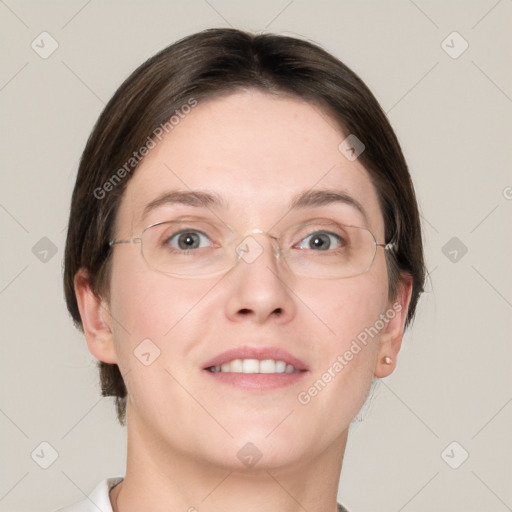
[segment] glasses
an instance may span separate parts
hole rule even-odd
[[[365,228],[341,224],[330,220],[313,220],[289,227],[277,237],[256,228],[243,236],[228,225],[207,220],[187,220],[182,219],[156,223],[145,228],[139,238],[109,241],[110,248],[119,245],[140,243],[142,255],[148,266],[152,269],[167,275],[180,278],[203,278],[216,276],[227,272],[236,266],[241,259],[250,264],[257,260],[265,249],[257,240],[255,235],[260,234],[272,238],[276,260],[284,262],[293,274],[306,277],[332,279],[353,277],[367,272],[373,263],[378,247],[382,247],[386,251],[396,251],[396,243],[379,244],[372,233]]]

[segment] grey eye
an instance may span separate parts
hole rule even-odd
[[[210,245],[208,236],[203,233],[199,231],[193,230],[183,231],[175,234],[167,239],[167,243],[172,247],[178,249],[185,250],[201,248],[201,239],[206,240],[206,244],[202,246],[202,247],[206,247]]]
[[[308,236],[303,239],[300,243],[298,247],[301,249],[310,249],[323,251],[331,249],[336,247],[330,247],[333,245],[339,247],[342,243],[341,237],[332,233],[324,232],[315,232]]]

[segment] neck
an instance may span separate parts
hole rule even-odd
[[[128,451],[126,477],[111,492],[110,497],[114,512],[133,512],[143,510],[161,511],[178,510],[190,512],[233,512],[241,510],[252,512],[264,510],[268,512],[314,512],[337,511],[337,491],[348,431],[320,454],[302,454],[295,460],[288,459],[284,464],[264,464],[260,462],[249,468],[245,468],[237,460],[219,461],[199,457],[174,446],[163,446],[128,413]]]

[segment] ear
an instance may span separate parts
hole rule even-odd
[[[411,298],[413,281],[411,275],[407,273],[401,273],[401,281],[395,299],[388,304],[388,309],[384,315],[389,320],[381,332],[379,347],[374,372],[375,377],[380,378],[389,376],[394,370],[396,366],[398,354],[401,347],[405,323]],[[391,363],[387,364],[383,361],[386,356],[391,357]]]
[[[76,274],[74,278],[74,287],[85,336],[89,351],[96,359],[108,363],[117,363],[117,358],[114,347],[112,327],[112,319],[110,313],[110,307],[107,301],[97,296],[92,290],[90,286],[89,273],[84,269],[80,269]]]

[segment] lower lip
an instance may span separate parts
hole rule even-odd
[[[212,372],[208,370],[203,370],[207,373],[214,379],[219,382],[243,389],[260,391],[264,391],[276,389],[292,385],[304,379],[309,373],[309,371],[302,371],[298,373],[253,373],[219,372]]]

